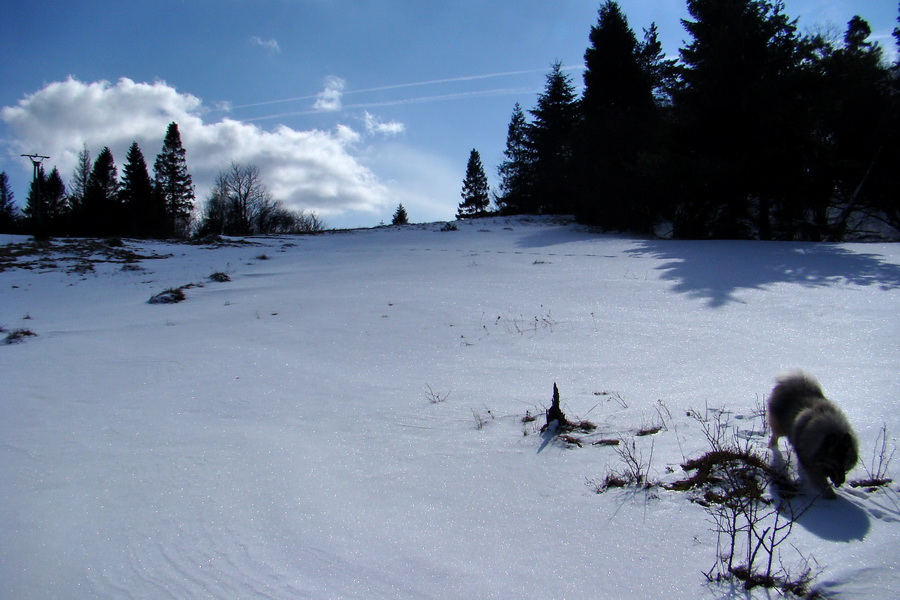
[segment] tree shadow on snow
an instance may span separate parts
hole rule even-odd
[[[885,261],[881,256],[871,253],[855,252],[836,244],[818,243],[739,241],[687,241],[645,240],[626,252],[635,258],[647,256],[666,261],[655,268],[663,272],[662,279],[674,282],[674,291],[705,300],[710,308],[718,308],[732,302],[739,302],[736,292],[747,289],[763,289],[776,283],[792,283],[812,287],[822,287],[840,283],[868,286],[876,285],[885,290],[900,288],[900,265]]]
[[[543,227],[532,233],[525,235],[518,239],[516,243],[518,247],[525,249],[544,249],[556,246],[578,242],[589,241],[595,242],[599,239],[597,233],[589,230],[574,229],[570,226],[564,225],[553,227]]]

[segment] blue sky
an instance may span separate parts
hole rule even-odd
[[[83,142],[95,155],[108,144],[121,168],[127,147],[136,139],[151,166],[170,121],[178,121],[199,200],[204,198],[217,171],[233,160],[257,164],[276,197],[292,207],[316,210],[333,226],[369,226],[387,220],[401,201],[414,222],[448,219],[454,216],[470,149],[479,149],[491,184],[496,185],[496,166],[502,159],[507,125],[515,102],[532,108],[552,62],[560,59],[578,85],[590,27],[595,24],[601,0],[431,1],[409,0],[167,0],[143,2],[50,0],[39,3],[13,2],[4,8],[0,33],[0,169],[8,173],[18,202],[24,203],[32,166],[20,153],[46,153],[68,181]],[[873,36],[891,53],[898,5],[890,0],[787,0],[787,14],[800,19],[800,29],[832,25],[839,34],[853,14],[860,14],[873,27]],[[637,35],[654,20],[660,29],[664,50],[674,57],[687,36],[678,20],[687,16],[684,0],[619,0]]]

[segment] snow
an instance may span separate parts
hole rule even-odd
[[[767,441],[759,411],[777,373],[796,366],[813,373],[855,426],[866,465],[883,425],[892,444],[900,423],[895,401],[900,395],[900,245],[661,241],[604,235],[552,218],[493,219],[459,223],[459,231],[440,231],[440,223],[309,236],[253,238],[219,247],[125,240],[125,249],[145,258],[76,269],[59,241],[42,261],[19,255],[31,267],[0,270],[0,326],[38,334],[0,349],[0,598],[765,598],[771,595],[707,582],[703,575],[715,562],[716,538],[706,511],[681,491],[623,488],[596,494],[590,483],[622,465],[614,447],[570,446],[539,432],[555,381],[567,415],[599,425],[587,439],[632,438],[654,481],[678,479],[683,462],[709,448],[691,411],[724,413],[744,437],[763,450]],[[900,598],[900,490],[896,483],[872,493],[842,486],[835,501],[817,500],[794,529],[782,560],[815,559],[817,589],[839,599]],[[149,304],[152,295],[188,284],[183,303]],[[634,436],[648,425],[664,425],[656,435]],[[7,250],[27,240],[4,235]],[[231,275],[227,283],[208,279],[216,271]],[[847,479],[866,477],[860,464]]]

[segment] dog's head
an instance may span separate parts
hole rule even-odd
[[[839,433],[834,433],[827,435],[821,447],[817,461],[823,473],[831,480],[836,488],[844,483],[847,472],[851,470],[858,460],[858,453],[855,440],[851,432]]]

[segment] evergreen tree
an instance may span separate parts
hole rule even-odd
[[[85,220],[83,208],[84,200],[92,168],[92,161],[90,153],[86,144],[83,144],[83,148],[79,153],[76,162],[75,170],[72,175],[68,201],[70,216],[70,225],[73,232],[82,232],[85,228]]]
[[[466,174],[461,193],[462,201],[458,206],[457,219],[483,217],[486,213],[490,201],[488,181],[477,149],[472,149],[467,164]]]
[[[154,165],[155,189],[160,201],[166,208],[167,222],[166,236],[184,236],[187,232],[194,206],[195,195],[191,176],[188,171],[186,161],[186,152],[182,145],[178,125],[173,122],[168,126],[161,153],[157,157]]]
[[[14,202],[14,194],[11,190],[6,172],[0,172],[0,233],[14,233],[17,224],[18,212]]]
[[[47,234],[53,236],[66,234],[69,229],[69,209],[66,188],[58,169],[54,167],[44,182],[43,192],[44,200],[44,213],[45,225]]]
[[[895,62],[895,67],[900,66],[900,25],[896,26],[892,33],[895,40],[895,44],[897,48],[897,59]],[[897,22],[900,24],[900,14],[898,14]],[[900,2],[898,2],[898,13],[900,13]]]
[[[43,221],[44,203],[43,187],[44,189],[46,181],[46,176],[42,165],[39,165],[32,180],[29,185],[29,189],[23,213],[24,217],[24,225],[27,231],[37,238],[45,237]]]
[[[875,209],[881,211],[887,223],[900,233],[900,174],[894,166],[900,164],[900,25],[892,31],[896,48],[896,59],[891,68],[892,80],[890,106],[888,110],[889,120],[886,128],[887,136],[884,146],[884,152],[880,159],[879,168],[875,175],[875,180],[877,199],[873,202]],[[898,2],[898,15],[897,22],[900,24],[900,2]]]
[[[744,237],[752,234],[755,224],[761,237],[767,237],[771,210],[781,205],[787,213],[803,176],[806,129],[805,100],[798,90],[799,45],[795,23],[785,16],[782,1],[750,0],[688,0],[688,10],[694,20],[682,21],[693,40],[680,52],[684,66],[675,100],[679,128],[675,145],[687,160],[681,162],[685,170],[679,174],[681,189],[673,191],[681,197],[674,214],[676,234],[683,237]]]
[[[649,47],[645,55],[617,2],[608,0],[598,10],[598,24],[592,27],[589,37],[591,44],[585,53],[584,89],[582,107],[586,115],[592,112],[617,108],[623,111],[635,108],[645,110],[653,105],[652,86],[653,81],[649,73],[649,65],[652,61]],[[652,51],[658,53],[659,49],[653,47]]]
[[[90,176],[92,168],[92,159],[87,145],[83,143],[83,148],[79,153],[76,162],[76,166],[71,180],[70,193],[70,202],[79,202],[83,200]]]
[[[677,60],[667,59],[658,36],[658,28],[656,23],[651,23],[650,29],[644,29],[644,41],[638,45],[638,57],[642,72],[649,81],[657,106],[667,106],[671,104],[671,94],[677,83]]]
[[[525,206],[529,204],[528,200],[530,179],[529,175],[532,162],[531,157],[527,144],[527,132],[528,124],[520,103],[516,103],[509,123],[506,144],[504,152],[505,160],[498,166],[498,174],[500,179],[498,196],[496,200],[501,212],[508,213],[514,213],[525,212]]]
[[[131,234],[140,237],[150,237],[161,236],[166,230],[166,217],[165,208],[159,201],[159,196],[154,193],[146,162],[142,152],[135,140],[128,151],[123,169],[120,196],[120,200],[128,217],[128,226]]]
[[[530,161],[528,172],[528,193],[520,207],[522,212],[545,213],[569,213],[574,209],[573,160],[573,136],[579,124],[579,112],[575,89],[568,75],[563,72],[561,63],[556,61],[548,75],[543,93],[539,95],[536,107],[530,111],[534,121],[527,127],[525,145]]]
[[[581,106],[583,122],[579,130],[577,157],[578,161],[579,199],[577,214],[580,220],[615,229],[648,230],[652,227],[654,212],[646,184],[649,175],[641,169],[640,160],[643,154],[656,150],[661,124],[654,92],[665,88],[665,78],[660,46],[656,38],[655,25],[650,30],[645,44],[639,44],[617,2],[607,1],[600,7],[597,25],[591,28],[590,45],[585,54],[584,90]]]
[[[117,169],[112,153],[108,147],[104,147],[96,159],[89,177],[82,208],[83,228],[82,235],[95,236],[107,236],[121,234],[122,212],[119,197],[119,187]]]
[[[408,218],[407,212],[401,202],[398,206],[393,215],[392,221],[392,225],[405,225],[409,223]]]
[[[830,239],[841,239],[848,227],[851,216],[860,209],[875,210],[877,216],[900,225],[900,207],[897,166],[900,157],[897,150],[898,136],[897,96],[891,85],[896,85],[889,68],[884,62],[881,47],[870,41],[871,29],[866,21],[855,15],[849,22],[840,48],[825,46],[819,66],[825,81],[825,92],[817,99],[819,146],[825,157],[821,172],[822,178],[830,183],[827,189],[829,196],[834,197],[840,210],[829,212],[838,216],[827,222],[825,209],[818,220]]]

